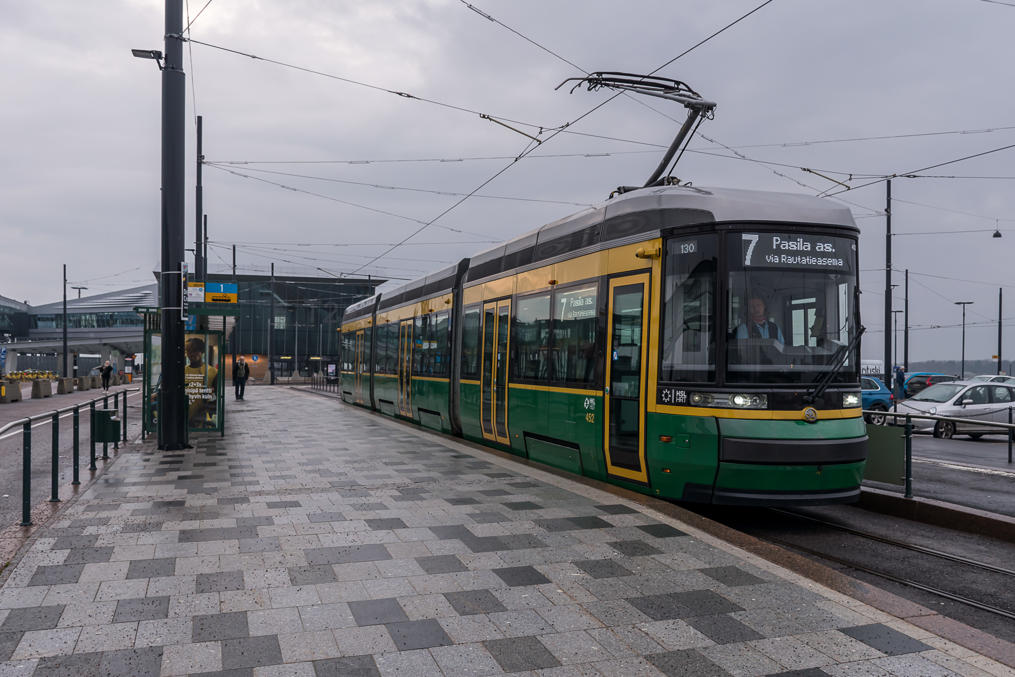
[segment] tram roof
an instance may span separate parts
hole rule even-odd
[[[392,307],[411,298],[423,298],[451,288],[457,271],[461,265],[468,265],[468,279],[478,279],[489,273],[544,259],[593,244],[670,227],[715,223],[760,222],[822,225],[857,228],[849,208],[824,198],[801,194],[727,188],[667,186],[634,190],[537,228],[446,268],[349,306],[344,317],[350,319],[369,314],[381,296],[381,307]]]

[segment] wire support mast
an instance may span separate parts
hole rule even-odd
[[[648,187],[670,183],[673,169],[685,150],[693,133],[704,119],[713,119],[716,103],[705,100],[695,91],[685,83],[673,79],[649,75],[640,75],[628,73],[599,71],[584,77],[566,79],[555,89],[559,89],[568,82],[577,82],[570,91],[573,92],[583,84],[591,91],[606,89],[630,92],[664,99],[682,104],[688,110],[689,114],[655,170],[642,187]],[[634,189],[630,187],[620,187],[617,191],[622,193]],[[665,178],[661,178],[668,165],[670,169]]]

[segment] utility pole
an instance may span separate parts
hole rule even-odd
[[[237,345],[239,337],[239,324],[240,316],[236,314],[234,321],[234,325],[231,338],[232,350],[232,361],[234,370],[237,360]],[[232,271],[233,283],[237,285],[236,270],[236,245],[232,244]]]
[[[202,178],[203,156],[203,116],[198,115],[196,119],[196,178],[195,201],[195,275],[199,281],[206,281],[206,271],[203,261],[203,244],[204,238],[202,230],[203,216],[203,189]]]
[[[1003,305],[1002,301],[1003,297],[1003,288],[999,287],[998,310],[998,337],[997,360],[997,373],[1000,375],[1002,371],[1002,361],[1003,357],[1002,352],[1002,313]]]
[[[964,380],[965,349],[965,335],[966,313],[966,306],[972,304],[972,301],[959,301],[954,303],[962,307],[962,331],[961,364],[960,380]]]
[[[884,323],[884,383],[891,384],[892,364],[892,338],[889,331],[892,321],[892,247],[891,224],[891,178],[886,180],[886,205],[885,209],[886,221],[886,246],[885,282]]]
[[[188,447],[187,411],[184,378],[184,327],[181,315],[183,303],[182,274],[185,252],[184,232],[185,122],[186,81],[182,60],[183,0],[165,0],[165,64],[162,73],[162,180],[160,301],[162,342],[162,377],[159,394],[159,415],[158,446],[160,450],[178,450]]]
[[[268,345],[269,371],[270,375],[269,384],[275,385],[275,376],[273,346],[273,338],[275,319],[274,301],[275,297],[274,288],[274,264],[272,261],[271,266],[270,297],[270,311],[269,322]]]
[[[61,377],[68,377],[68,325],[67,302],[67,266],[63,263],[63,295],[62,342]]]
[[[904,371],[908,373],[909,369],[909,296],[908,292],[909,288],[909,270],[905,269],[905,276],[904,327]]]
[[[207,278],[208,256],[208,217],[205,213],[203,217],[203,243],[197,247],[202,247],[203,273],[202,279]]]

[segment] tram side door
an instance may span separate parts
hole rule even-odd
[[[363,394],[363,378],[365,333],[364,330],[358,330],[355,335],[354,381],[354,398],[356,402],[361,403],[364,401]]]
[[[646,273],[615,278],[609,280],[607,348],[605,383],[604,450],[608,473],[617,477],[644,483],[648,482],[645,460],[645,391],[647,376],[646,364],[649,309],[649,275]]]
[[[481,386],[481,422],[484,438],[505,444],[509,444],[507,424],[508,402],[507,396],[509,335],[511,301],[507,299],[484,304],[482,337],[483,335]]]
[[[398,408],[401,415],[412,418],[411,399],[412,380],[411,382],[413,318],[400,321],[399,328],[398,369]]]

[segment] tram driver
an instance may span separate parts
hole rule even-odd
[[[766,304],[764,300],[757,296],[752,296],[748,302],[748,317],[746,321],[739,324],[735,333],[735,339],[774,339],[782,343],[786,342],[779,326],[768,317]]]

